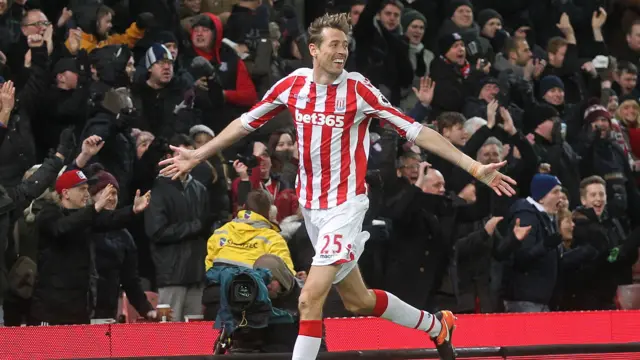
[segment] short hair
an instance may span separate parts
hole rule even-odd
[[[484,119],[480,117],[473,117],[471,118],[466,120],[464,124],[464,130],[470,135],[472,135],[479,128],[483,126],[487,125],[487,120]]]
[[[309,42],[318,46],[320,45],[323,39],[322,32],[324,28],[331,28],[339,30],[347,34],[350,32],[350,18],[347,13],[329,14],[328,13],[315,19],[308,28]]]
[[[256,189],[249,192],[245,204],[245,208],[246,210],[255,212],[261,215],[267,219],[271,218],[270,217],[270,213],[272,204],[272,198],[270,193],[263,189]]]
[[[27,19],[29,15],[35,13],[39,13],[37,12],[44,14],[44,13],[42,10],[38,9],[32,9],[25,12],[21,20],[21,26],[26,26],[27,24]]]
[[[567,40],[565,38],[561,37],[553,37],[548,41],[547,45],[547,49],[546,49],[548,53],[555,54],[559,51],[559,49],[568,45],[569,44]]]
[[[365,0],[355,0],[351,2],[350,8],[354,8],[352,7],[357,6],[361,5],[366,6],[366,4],[367,4]]]
[[[381,12],[387,5],[391,5],[397,7],[401,12],[404,10],[404,6],[400,1],[396,0],[386,0],[384,1],[383,1],[380,8],[378,12]]]
[[[192,138],[185,134],[174,134],[176,135],[172,136],[169,142],[170,145],[177,147],[183,146],[188,147],[194,147],[195,149],[195,142]]]
[[[639,25],[640,25],[640,19],[636,19],[636,21],[635,19],[629,27],[628,27],[626,35],[631,35],[633,30],[634,26]]]
[[[512,37],[506,39],[503,48],[502,52],[507,58],[510,53],[517,52],[519,48],[521,42],[527,41],[526,39],[520,38]]]
[[[580,192],[580,196],[582,197],[586,195],[586,189],[589,185],[598,184],[602,185],[602,186],[606,187],[606,182],[602,177],[595,175],[594,175],[583,179],[580,183],[579,188]]]
[[[482,147],[489,145],[496,145],[498,146],[500,150],[502,150],[503,144],[499,139],[493,136],[492,136],[488,138],[487,138],[485,142],[482,145]]]
[[[422,161],[422,159],[419,154],[418,154],[414,152],[407,152],[398,157],[398,158],[396,162],[396,168],[399,169],[403,168],[408,160],[412,159],[418,161],[418,162]]]
[[[449,129],[454,127],[458,125],[463,126],[466,120],[463,114],[456,112],[444,112],[436,118],[438,130],[441,134],[444,129]]]
[[[624,72],[635,75],[639,74],[638,73],[638,68],[632,62],[626,61],[619,61],[617,65],[617,68],[618,74],[622,74]]]

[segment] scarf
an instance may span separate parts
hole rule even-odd
[[[465,59],[465,64],[461,66],[461,65],[454,63],[450,61],[445,57],[442,55],[440,56],[445,62],[446,63],[451,65],[456,69],[456,71],[457,69],[464,79],[467,79],[471,72],[471,67],[470,63],[466,60]]]

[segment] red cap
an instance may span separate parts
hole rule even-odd
[[[88,182],[87,178],[83,172],[79,170],[71,170],[65,172],[61,175],[58,178],[55,185],[55,189],[58,194],[61,194],[63,190],[73,188]]]

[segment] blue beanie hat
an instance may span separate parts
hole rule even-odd
[[[555,176],[547,174],[536,174],[533,178],[531,182],[530,189],[531,196],[535,201],[539,201],[544,197],[550,192],[557,186],[561,184],[560,180]]]
[[[157,62],[163,60],[169,60],[174,61],[173,57],[168,48],[163,45],[158,43],[154,43],[147,51],[145,57],[145,65],[148,70]]]
[[[541,97],[545,95],[548,91],[554,88],[559,88],[563,90],[564,91],[565,90],[563,81],[558,77],[554,75],[549,75],[542,78],[539,85],[540,95]]]

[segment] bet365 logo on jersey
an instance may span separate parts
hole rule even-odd
[[[326,115],[322,113],[317,113],[303,114],[296,109],[295,114],[295,118],[297,122],[302,123],[315,125],[322,126],[327,126],[340,128],[344,127],[344,116],[340,115]]]

